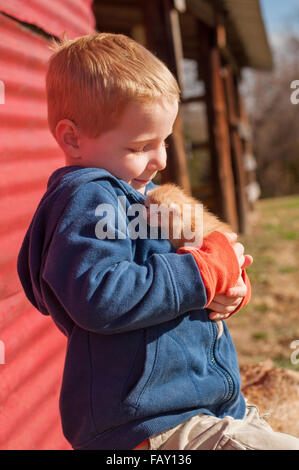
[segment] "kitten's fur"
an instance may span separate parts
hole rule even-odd
[[[194,240],[188,240],[184,238],[183,221],[182,213],[184,204],[190,205],[191,209],[191,228],[193,232],[196,226],[202,228],[202,237],[204,238],[212,232],[216,230],[222,232],[232,232],[231,226],[221,221],[207,209],[203,205],[202,215],[202,219],[198,220],[196,219],[197,215],[194,209],[194,204],[202,204],[200,201],[186,194],[181,188],[176,185],[171,183],[168,183],[148,191],[145,203],[149,213],[149,208],[151,204],[157,204],[158,206],[165,205],[173,209],[169,217],[169,239],[173,246],[177,249],[182,246],[190,244]],[[172,223],[176,224],[180,224],[180,238],[178,239],[173,237]],[[162,219],[159,216],[159,225],[163,226],[161,223]],[[176,210],[175,206],[179,206],[179,210]]]

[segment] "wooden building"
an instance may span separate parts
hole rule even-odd
[[[193,192],[216,213],[231,224],[234,230],[245,233],[248,227],[248,212],[253,208],[257,185],[252,163],[254,161],[250,149],[250,133],[246,119],[244,104],[239,92],[239,84],[243,68],[248,67],[261,70],[269,70],[272,66],[272,58],[263,22],[259,0],[164,0],[94,0],[94,10],[98,30],[122,33],[132,37],[146,46],[165,62],[177,78],[182,90],[182,106],[193,101],[201,102],[205,108],[208,133],[206,141],[198,143],[193,146],[205,151],[209,155],[210,180],[205,187],[190,188],[190,173],[193,168],[188,168],[183,131],[182,113],[180,112],[175,124],[173,136],[170,140],[167,169],[162,173],[162,182],[172,181],[177,183],[189,192]],[[184,84],[183,59],[194,60],[198,66],[198,79],[202,81],[204,92],[198,96],[184,99]]]
[[[62,434],[59,417],[58,398],[63,367],[66,339],[56,328],[51,320],[38,313],[27,300],[20,285],[16,270],[16,262],[21,243],[36,206],[45,189],[49,174],[64,162],[62,153],[47,127],[47,115],[44,85],[47,61],[51,51],[47,48],[51,37],[60,37],[65,31],[70,39],[99,30],[127,34],[146,45],[170,67],[184,90],[183,58],[195,61],[198,66],[198,78],[203,85],[203,92],[192,98],[193,103],[200,103],[203,107],[207,125],[207,140],[191,142],[193,154],[198,148],[207,154],[212,170],[205,198],[211,207],[240,230],[245,231],[249,202],[248,193],[249,184],[255,184],[254,171],[246,172],[246,156],[251,155],[243,105],[238,89],[242,68],[271,69],[271,58],[258,0],[172,0],[29,0],[0,0],[0,211],[1,215],[0,242],[0,449],[69,449]],[[182,104],[170,144],[168,165],[162,176],[162,181],[175,181],[190,192],[190,171],[184,138],[183,119],[183,108],[191,103],[183,92]],[[195,194],[200,197],[204,188],[200,184]],[[201,122],[198,118],[198,135],[202,135]]]

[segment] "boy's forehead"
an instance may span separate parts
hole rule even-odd
[[[173,123],[177,114],[178,104],[175,100],[171,103],[165,103],[158,101],[160,102],[146,103],[132,103],[127,106],[120,121],[118,130],[125,134],[128,138],[139,140],[150,140],[156,138],[160,134],[171,134]]]

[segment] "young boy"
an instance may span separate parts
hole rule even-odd
[[[144,204],[146,191],[152,186],[151,179],[166,166],[165,140],[171,133],[178,109],[179,89],[169,70],[145,48],[125,36],[110,34],[93,34],[58,44],[50,61],[47,78],[48,113],[49,127],[66,156],[66,166],[55,171],[49,179],[47,190],[40,202],[24,240],[18,259],[18,272],[28,299],[45,315],[51,315],[55,323],[68,339],[60,402],[60,408],[64,434],[75,449],[141,449],[299,448],[297,439],[276,433],[259,417],[254,407],[247,407],[241,393],[238,363],[233,343],[226,324],[221,322],[222,333],[213,319],[228,317],[248,301],[249,291],[244,269],[251,261],[235,238],[214,232],[199,246],[176,253],[167,239],[129,236],[123,228],[123,212],[127,227],[132,218],[129,211],[133,204]],[[104,215],[108,237],[104,237],[100,217]],[[119,200],[123,203],[123,211],[119,210]],[[106,217],[112,207],[114,215]]]

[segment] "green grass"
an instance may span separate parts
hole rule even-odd
[[[268,307],[267,304],[263,303],[260,304],[256,305],[255,306],[255,310],[261,313],[264,313],[268,311]]]
[[[299,371],[299,364],[292,364],[290,360],[290,359],[280,356],[277,357],[273,359],[273,364],[274,362],[275,366],[284,368],[292,370]]]
[[[271,358],[276,366],[299,370],[299,364],[291,364],[291,355],[293,351],[290,347],[291,342],[299,339],[299,195],[287,197],[261,200],[256,203],[256,216],[252,229],[248,234],[240,236],[240,241],[245,247],[245,252],[253,256],[254,262],[247,270],[251,282],[252,290],[251,302],[237,315],[231,319],[230,328],[242,363],[258,362]]]
[[[252,338],[256,340],[266,340],[268,337],[268,333],[263,331],[261,332],[256,332],[252,334]]]
[[[287,263],[283,266],[277,266],[275,258],[276,250],[281,250],[281,243],[286,242],[295,243],[299,241],[299,195],[281,198],[260,200],[257,204],[257,210],[260,214],[260,219],[262,222],[258,230],[247,236],[241,236],[240,241],[246,246],[246,253],[250,253],[254,257],[254,262],[252,266],[248,268],[248,273],[252,276],[252,280],[263,285],[267,284],[264,273],[270,274],[273,269],[283,274],[293,273],[298,271],[298,265],[292,265]],[[299,251],[297,255],[299,263]]]
[[[280,272],[278,273],[284,274],[288,274],[298,272],[299,268],[298,266],[284,266],[280,267],[278,271]]]

